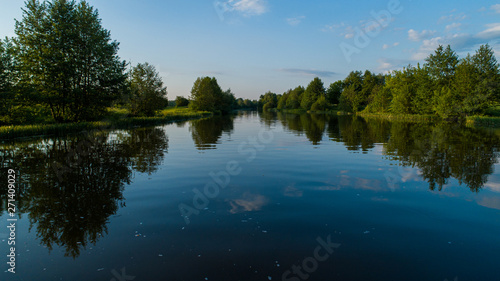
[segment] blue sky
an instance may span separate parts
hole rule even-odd
[[[481,44],[490,43],[500,61],[500,2],[490,1],[411,1],[407,0],[361,1],[245,0],[186,0],[164,1],[110,0],[102,1],[90,0],[91,5],[99,10],[103,26],[111,32],[112,38],[120,43],[119,56],[133,63],[148,62],[156,66],[167,86],[169,100],[179,95],[188,97],[195,78],[202,76],[215,76],[223,89],[231,88],[237,97],[257,99],[260,95],[270,90],[279,94],[298,85],[306,86],[315,76],[319,76],[327,86],[332,82],[342,79],[351,71],[368,69],[378,73],[421,62],[441,44],[449,44],[462,57],[469,52],[473,53]],[[14,36],[14,18],[20,19],[24,2],[17,0],[0,0],[0,37]]]

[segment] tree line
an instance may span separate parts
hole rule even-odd
[[[0,40],[0,125],[77,122],[96,120],[105,117],[108,108],[114,106],[128,109],[130,116],[153,116],[159,110],[168,107],[167,91],[157,70],[149,63],[140,63],[132,67],[118,56],[119,43],[111,39],[110,32],[102,27],[98,12],[85,1],[63,0],[42,1],[28,0],[25,4],[21,20],[15,22],[16,37]],[[190,105],[192,109],[226,113],[231,110],[244,108],[257,109],[257,102],[246,99],[236,99],[231,90],[222,91],[215,78],[202,77],[196,80],[193,87],[191,100],[177,96],[175,104],[180,107]]]
[[[110,32],[102,27],[98,12],[85,1],[80,2],[65,0],[42,1],[27,0],[23,9],[22,19],[15,22],[15,37],[0,40],[0,125],[58,122],[58,123],[94,120],[102,117],[108,107],[115,105],[121,105],[129,109],[132,115],[152,116],[156,110],[168,105],[166,89],[155,67],[147,63],[140,63],[132,68],[117,55],[119,43],[111,39]]]
[[[479,47],[473,56],[469,54],[461,60],[450,46],[445,47],[439,46],[435,52],[427,57],[424,64],[415,66],[410,65],[400,70],[393,71],[389,74],[375,74],[369,71],[352,71],[345,79],[334,82],[326,90],[321,79],[315,77],[306,88],[301,86],[291,89],[280,95],[270,92],[260,96],[259,107],[266,112],[271,109],[284,110],[302,109],[314,111],[337,110],[349,112],[438,115],[444,118],[459,117],[482,114],[489,108],[497,104],[500,98],[500,68],[491,47],[487,44]]]
[[[88,121],[102,118],[111,106],[125,107],[133,116],[153,116],[155,112],[168,106],[167,91],[157,70],[149,63],[140,63],[132,67],[118,56],[119,43],[111,39],[110,32],[102,27],[98,11],[84,1],[66,0],[39,1],[26,0],[21,20],[15,22],[15,37],[0,40],[0,125]],[[190,98],[176,97],[176,106],[188,106],[193,109],[222,113],[227,113],[235,109],[288,110],[298,109],[315,111],[338,110],[350,112],[409,114],[435,114],[445,117],[451,117],[481,114],[500,100],[500,70],[492,49],[489,45],[482,45],[474,55],[460,59],[450,47],[441,46],[427,58],[424,65],[409,66],[386,75],[357,71],[353,71],[344,79],[331,84],[326,90],[320,78],[316,78],[305,88],[300,86],[279,95],[267,91],[258,101],[238,98],[229,90],[223,91],[214,77],[200,77],[194,82]]]

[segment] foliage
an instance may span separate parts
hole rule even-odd
[[[233,94],[230,89],[224,92],[222,90],[218,84],[215,77],[205,77],[201,78],[199,77],[194,83],[191,93],[191,101],[189,106],[194,110],[216,112],[227,113],[231,111],[236,104],[236,100]]]
[[[341,80],[339,80],[335,82],[330,84],[329,88],[326,91],[326,98],[328,103],[333,104],[338,104],[340,100],[340,97],[342,93],[343,87],[343,81]]]
[[[18,36],[14,39],[16,47],[16,58],[21,72],[20,82],[23,88],[32,88],[34,92],[27,97],[31,103],[39,103],[49,109],[55,121],[60,122],[87,120],[93,119],[102,114],[112,101],[118,97],[122,90],[126,79],[125,68],[125,62],[121,61],[117,54],[119,44],[115,41],[111,41],[110,32],[102,27],[98,12],[85,1],[80,2],[61,0],[48,1],[27,0],[21,21],[16,21],[15,31]]]
[[[167,106],[168,101],[166,95],[167,95],[167,91],[159,74],[156,70],[154,66],[147,63],[138,63],[130,72],[129,79],[130,87],[130,91],[127,105],[129,108],[132,115],[139,116],[153,116],[157,110],[161,109]]]
[[[314,104],[319,98],[323,96],[324,97],[326,93],[323,82],[317,77],[310,82],[302,96],[300,105],[303,109],[307,110],[311,109],[312,104]]]
[[[286,100],[286,108],[289,109],[299,109],[300,107],[300,103],[302,95],[305,91],[305,88],[301,86],[298,86],[289,93]]]
[[[247,99],[238,98],[236,101],[236,109],[251,109],[256,110],[258,107],[258,101]]]
[[[311,107],[311,111],[324,111],[327,109],[328,105],[327,101],[326,100],[325,96],[321,96]]]
[[[260,107],[263,111],[267,111],[270,109],[276,108],[278,103],[278,97],[276,94],[269,91],[270,92],[267,92],[263,95],[261,95],[258,102],[259,104],[259,109]]]
[[[182,96],[177,96],[175,100],[175,106],[178,107],[184,107],[189,105],[189,100],[185,98]]]
[[[11,117],[13,106],[15,106],[15,97],[13,88],[14,84],[13,82],[15,78],[14,68],[13,47],[12,41],[7,38],[3,42],[0,38],[0,117],[0,123],[7,124],[11,122]]]
[[[438,89],[446,86],[451,87],[452,85],[454,74],[459,61],[457,54],[451,49],[450,45],[447,46],[446,49],[440,44],[435,53],[430,55],[426,60],[426,65],[429,69],[431,77],[435,82]]]

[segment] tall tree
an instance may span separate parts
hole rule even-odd
[[[306,110],[309,110],[314,103],[322,96],[325,96],[326,92],[324,85],[320,78],[316,77],[310,82],[302,96],[301,103],[301,107]]]
[[[17,55],[22,73],[23,82],[32,86],[36,91],[36,99],[51,110],[53,118],[58,122],[76,121],[93,119],[103,112],[120,93],[123,88],[126,78],[125,69],[126,63],[117,56],[119,43],[111,40],[110,32],[102,27],[98,12],[85,1],[78,2],[65,0],[44,1],[27,0],[22,19],[16,22],[15,31],[17,35],[16,39]]]
[[[415,96],[416,89],[415,80],[415,68],[410,65],[409,66],[400,71],[394,71],[392,76],[387,80],[386,86],[391,92],[393,98],[391,102],[390,111],[397,114],[413,114],[415,113],[412,108],[412,103]]]
[[[349,112],[355,112],[359,111],[360,107],[364,101],[362,94],[363,84],[363,75],[361,71],[353,71],[343,80],[343,90],[339,102],[339,106],[341,110]]]
[[[497,61],[493,51],[491,47],[487,44],[481,46],[472,57],[472,62],[477,72],[480,83],[477,90],[480,95],[491,95],[491,99],[495,101],[500,101],[500,67]]]
[[[459,61],[457,54],[451,49],[450,45],[446,46],[446,50],[441,44],[434,53],[430,55],[426,60],[426,65],[429,69],[429,73],[434,80],[436,88],[439,90],[443,87],[451,87],[454,74]]]
[[[159,74],[154,67],[148,63],[139,64],[130,70],[130,95],[128,104],[130,111],[133,115],[138,115],[153,116],[156,110],[163,108],[168,104],[167,95],[167,91]]]
[[[224,92],[222,90],[217,81],[215,77],[209,78],[211,77],[199,77],[194,83],[191,93],[191,100],[189,105],[192,109],[197,110],[209,111],[214,112],[227,113],[236,105],[236,100],[233,94],[230,89]]]
[[[13,91],[14,81],[14,67],[13,48],[12,41],[6,38],[3,42],[0,38],[0,123],[6,124],[10,123],[10,117],[11,109],[14,104],[14,95]]]
[[[286,108],[289,109],[296,109],[300,108],[300,103],[302,94],[305,92],[305,88],[302,86],[298,86],[290,92],[289,96],[287,97],[286,104]]]
[[[341,94],[343,89],[343,81],[341,80],[339,80],[335,82],[330,84],[330,85],[326,92],[326,96],[327,102],[331,103],[332,104],[338,104],[340,99]]]
[[[263,111],[268,111],[269,109],[276,108],[278,103],[278,96],[274,93],[269,91],[259,97],[259,108],[262,108]]]

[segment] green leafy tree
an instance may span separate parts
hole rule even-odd
[[[277,109],[280,110],[287,109],[287,100],[293,90],[291,89],[290,89],[282,95],[280,97],[278,100]]]
[[[320,96],[317,101],[313,103],[312,107],[311,105],[311,110],[314,111],[325,111],[328,107],[328,103],[325,97],[326,96]]]
[[[15,106],[14,85],[15,74],[14,65],[13,48],[12,41],[6,38],[4,41],[0,40],[0,123],[7,124],[11,122],[11,116],[12,107]]]
[[[122,91],[126,77],[125,71],[126,63],[120,60],[117,54],[119,44],[111,39],[110,32],[102,27],[98,12],[85,1],[79,2],[64,0],[44,1],[28,0],[24,9],[22,19],[16,22],[15,31],[18,36],[15,40],[17,57],[22,75],[22,82],[32,87],[37,95],[30,96],[31,102],[40,103],[49,108],[54,119],[58,122],[76,121],[94,119],[105,111]]]
[[[300,108],[300,103],[302,94],[305,92],[305,88],[301,86],[299,86],[297,87],[291,91],[287,98],[286,103],[286,108],[289,109],[296,109]]]
[[[429,73],[429,69],[426,67],[421,67],[419,63],[414,70],[414,79],[416,87],[416,91],[411,103],[412,112],[416,114],[433,114],[433,105],[434,95],[433,86],[433,82]]]
[[[338,104],[340,99],[341,94],[343,89],[343,82],[344,81],[340,80],[333,83],[331,83],[329,87],[326,91],[326,96],[327,102],[329,102],[331,104]]]
[[[434,106],[435,111],[440,117],[445,118],[454,118],[458,116],[461,111],[461,107],[460,103],[456,100],[456,95],[451,89],[447,87],[443,87],[436,95]]]
[[[229,113],[236,104],[236,100],[233,94],[230,89],[224,92],[222,90],[217,81],[215,77],[203,77],[197,79],[194,83],[193,87],[191,91],[191,97],[190,108],[196,110],[216,112],[223,113]]]
[[[382,87],[378,87],[374,89],[372,96],[372,100],[365,109],[364,111],[371,113],[385,113],[389,112],[392,99],[392,95],[390,90],[386,87]]]
[[[222,95],[222,90],[218,84],[215,77],[202,77],[204,78],[199,78],[195,81],[191,91],[191,98],[190,107],[195,110],[199,110],[215,112],[217,105],[217,101]]]
[[[138,63],[130,72],[130,95],[128,104],[130,111],[133,115],[144,116],[153,116],[157,110],[161,109],[167,106],[168,102],[167,97],[167,91],[159,74],[156,70],[154,66],[147,63]]]
[[[499,67],[495,57],[493,51],[489,45],[482,45],[472,57],[469,55],[461,61],[457,67],[454,79],[453,88],[453,102],[457,104],[453,107],[457,109],[456,115],[465,115],[482,114],[489,107],[498,101],[499,84]]]
[[[221,100],[219,104],[219,110],[223,113],[225,114],[231,112],[232,109],[236,107],[236,100],[235,96],[231,91],[231,89],[225,90],[222,94]]]
[[[439,90],[443,87],[451,87],[456,68],[458,64],[459,60],[457,55],[451,48],[449,44],[445,49],[441,44],[434,53],[430,55],[426,60],[426,66],[429,68],[429,72],[435,83],[436,88]]]
[[[339,100],[339,108],[344,111],[351,112],[355,112],[359,111],[360,107],[363,103],[364,99],[362,95],[363,83],[363,75],[361,71],[353,71],[343,80],[343,90],[341,96]]]
[[[415,67],[409,66],[400,71],[394,71],[392,76],[388,80],[386,86],[391,92],[392,98],[390,109],[391,113],[402,114],[413,114],[412,107],[412,102],[415,96],[416,88],[414,71],[415,73]]]
[[[262,108],[263,111],[267,111],[270,109],[276,108],[277,106],[278,101],[278,97],[276,94],[269,91],[259,97],[259,108]]]
[[[175,100],[176,107],[181,107],[188,106],[189,104],[189,100],[181,96],[177,96]]]
[[[480,81],[476,90],[478,95],[484,96],[488,96],[489,99],[497,103],[500,99],[500,67],[497,61],[493,51],[491,47],[488,44],[480,46],[472,58],[473,63]]]
[[[311,109],[312,104],[314,104],[321,96],[325,96],[326,92],[324,85],[320,78],[316,77],[310,82],[302,96],[300,105],[303,109],[307,110]]]

